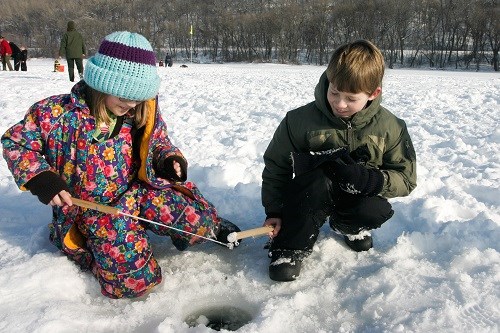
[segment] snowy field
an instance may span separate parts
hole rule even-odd
[[[239,328],[225,327],[238,332],[285,333],[308,332],[499,332],[500,322],[500,74],[414,70],[388,70],[384,81],[383,104],[406,121],[418,156],[418,187],[409,197],[392,199],[395,216],[374,233],[374,248],[364,253],[353,253],[325,224],[312,254],[305,262],[299,279],[289,283],[275,283],[268,278],[267,237],[249,238],[233,251],[209,242],[179,253],[168,239],[152,236],[153,246],[164,275],[164,282],[141,300],[112,300],[102,296],[96,279],[88,272],[82,272],[49,242],[47,225],[51,219],[51,211],[30,194],[18,191],[2,156],[0,163],[0,332],[214,332],[205,322],[216,319],[247,323]],[[262,157],[276,127],[287,111],[313,100],[314,87],[325,67],[258,64],[190,65],[182,69],[177,62],[172,68],[159,68],[162,79],[160,105],[173,142],[183,151],[190,164],[188,176],[217,207],[222,215],[245,229],[261,226],[264,218],[260,197]],[[69,92],[72,86],[66,73],[54,73],[52,59],[35,59],[28,62],[28,72],[0,72],[0,134],[20,119],[31,104],[49,95]]]

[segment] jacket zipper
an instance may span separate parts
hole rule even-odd
[[[352,134],[353,130],[352,129],[352,125],[350,121],[351,120],[349,120],[345,122],[347,127],[347,142],[350,152],[353,148],[353,141]]]

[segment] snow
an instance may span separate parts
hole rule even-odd
[[[498,332],[500,324],[500,191],[500,77],[498,73],[415,70],[387,70],[384,82],[383,104],[407,122],[418,156],[418,187],[409,197],[390,199],[395,211],[394,217],[373,233],[375,247],[366,253],[351,252],[339,237],[325,223],[311,256],[304,261],[301,276],[295,282],[277,283],[269,280],[266,237],[247,238],[233,251],[210,242],[178,252],[168,239],[152,236],[155,253],[163,271],[164,281],[144,298],[115,300],[102,297],[97,281],[90,273],[81,271],[49,242],[47,225],[51,219],[51,211],[30,194],[18,190],[2,156],[0,163],[0,332],[213,332],[206,324],[214,313],[222,318],[236,312],[248,323],[240,328],[226,327],[241,332]],[[314,88],[324,67],[268,64],[189,64],[187,69],[176,64],[171,68],[159,68],[162,79],[160,98],[162,113],[168,125],[171,139],[183,152],[190,162],[189,177],[218,208],[222,216],[237,223],[243,230],[260,227],[265,216],[260,202],[262,156],[276,127],[287,111],[313,100]],[[46,96],[68,92],[72,88],[66,73],[53,73],[53,59],[32,59],[28,64],[28,72],[0,72],[0,133],[18,121],[30,105]]]

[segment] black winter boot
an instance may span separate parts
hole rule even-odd
[[[369,232],[365,231],[362,231],[362,232],[356,235],[344,235],[344,240],[347,245],[353,250],[357,252],[360,252],[367,251],[373,247],[373,241],[371,236]]]
[[[270,252],[271,260],[269,267],[269,275],[272,280],[282,282],[293,281],[300,275],[302,261],[310,252],[300,250],[280,249],[275,249]]]
[[[228,239],[228,235],[234,232],[240,232],[241,230],[240,228],[233,223],[223,218],[220,218],[220,222],[218,232],[217,230],[216,240],[222,243],[227,244],[229,243],[227,237]],[[234,246],[238,246],[241,241],[242,240],[238,240],[234,245]]]

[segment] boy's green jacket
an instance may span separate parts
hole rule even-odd
[[[357,113],[349,120],[344,120],[333,115],[327,100],[327,91],[329,83],[325,72],[321,77],[315,89],[315,101],[288,112],[276,130],[272,139],[264,155],[265,168],[263,172],[262,201],[266,214],[271,215],[281,213],[283,192],[287,184],[293,176],[291,152],[300,152],[321,151],[343,147],[351,151],[361,146],[367,146],[371,158],[364,164],[368,167],[380,169],[384,175],[384,186],[380,195],[388,198],[406,196],[416,187],[416,155],[405,122],[397,117],[380,105],[381,95],[372,101],[368,107]]]

